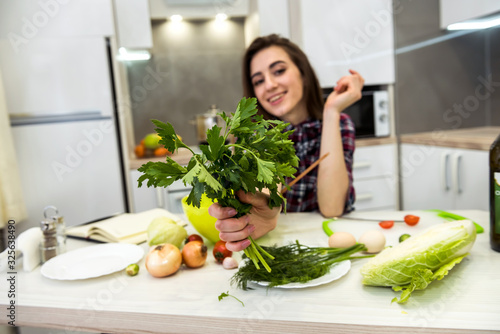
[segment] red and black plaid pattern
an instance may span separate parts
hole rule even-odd
[[[322,121],[309,119],[295,126],[290,124],[286,130],[296,129],[289,138],[294,142],[295,151],[299,159],[299,165],[295,177],[304,171],[320,157],[320,149],[322,126]],[[318,211],[317,186],[316,187],[318,169],[316,167],[293,186],[285,194],[287,202],[286,208],[287,212],[301,212]],[[344,158],[349,178],[349,188],[344,209],[344,213],[352,212],[355,199],[355,191],[353,185],[352,168],[355,145],[355,132],[354,125],[351,119],[347,114],[340,113],[340,125],[344,154]],[[287,185],[294,179],[287,178]]]

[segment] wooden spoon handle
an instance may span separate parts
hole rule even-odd
[[[298,176],[291,182],[286,186],[282,188],[282,194],[284,194],[287,190],[288,187],[291,187],[296,183],[308,173],[313,169],[325,158],[329,155],[329,152],[327,152],[321,157],[311,165],[303,172]]]

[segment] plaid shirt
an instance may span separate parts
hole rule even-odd
[[[320,149],[322,126],[322,122],[318,120],[309,119],[295,126],[290,124],[285,131],[296,129],[289,137],[294,143],[295,150],[299,160],[299,164],[295,176],[297,176],[320,158]],[[316,187],[317,180],[318,168],[316,167],[306,175],[287,191],[285,195],[287,201],[286,208],[287,212],[295,212],[318,211],[317,186]],[[353,122],[347,114],[340,113],[340,128],[343,146],[344,158],[349,179],[349,189],[344,208],[344,213],[352,212],[355,199],[355,191],[353,185],[352,168],[355,145],[355,131]],[[291,178],[286,178],[287,184],[294,180]]]

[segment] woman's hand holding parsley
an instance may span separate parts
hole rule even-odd
[[[241,202],[252,204],[252,208],[248,214],[239,218],[232,218],[237,214],[236,209],[220,206],[217,202],[210,206],[209,211],[210,215],[218,219],[215,224],[216,229],[220,231],[220,236],[221,240],[226,241],[226,248],[232,251],[237,252],[247,248],[250,244],[249,236],[256,239],[264,235],[273,230],[276,226],[281,208],[277,207],[270,209],[268,205],[269,195],[259,192],[255,194],[250,193],[246,193],[240,190],[236,193]]]

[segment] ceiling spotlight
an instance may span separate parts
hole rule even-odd
[[[220,13],[216,14],[216,18],[215,16],[216,21],[223,21],[227,20],[228,16],[224,13]]]
[[[173,22],[179,22],[183,20],[183,17],[181,15],[175,14],[171,16],[170,15],[170,20]]]

